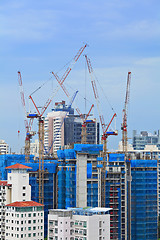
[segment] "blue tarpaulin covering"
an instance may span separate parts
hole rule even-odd
[[[113,153],[109,154],[109,162],[116,161],[124,161],[124,156],[126,155],[122,154]]]
[[[131,167],[157,167],[157,160],[131,160]]]
[[[92,176],[92,163],[88,163],[87,166],[87,178],[91,178]]]
[[[90,153],[91,154],[99,154],[99,152],[103,150],[103,145],[101,144],[74,144],[74,150],[78,152]]]

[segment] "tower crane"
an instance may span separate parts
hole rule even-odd
[[[78,107],[75,107],[76,110],[80,117],[81,117],[82,121],[82,128],[81,139],[81,143],[84,144],[87,142],[87,133],[86,129],[88,121],[87,123],[87,121],[88,115],[89,117],[91,111],[94,106],[93,103],[87,115],[86,116],[81,113]],[[62,81],[60,80],[58,75],[53,72],[51,73],[53,74],[57,81],[60,85],[64,92],[69,99],[70,95],[67,90]]]
[[[37,90],[32,93],[29,97],[29,98],[32,102],[35,108],[37,113],[35,114],[28,114],[28,116],[27,117],[32,119],[33,118],[38,118],[38,124],[39,128],[38,132],[39,138],[39,202],[43,204],[44,202],[44,118],[43,116],[46,110],[52,101],[54,97],[65,80],[71,71],[74,65],[77,61],[84,50],[86,48],[87,44],[84,45],[84,46],[80,48],[78,52],[74,58],[71,64],[67,69],[63,75],[61,79],[61,81],[60,86],[57,87],[50,98],[47,101],[40,112],[32,96]]]
[[[127,81],[126,93],[125,100],[124,108],[123,109],[122,124],[121,128],[122,132],[122,141],[123,153],[125,153],[126,155],[127,151],[128,140],[127,133],[127,122],[128,106],[129,100],[130,88],[131,76],[131,72],[128,72]]]
[[[99,104],[99,97],[97,88],[93,70],[90,59],[89,59],[87,55],[85,55],[86,60],[88,68],[89,73],[91,78],[91,83],[98,110],[99,117],[102,129],[102,133],[101,142],[103,145],[102,162],[101,180],[101,207],[105,207],[105,191],[106,173],[106,163],[107,145],[107,140],[108,136],[113,135],[118,135],[118,134],[117,130],[109,131],[108,131],[111,124],[116,116],[116,113],[114,113],[108,125],[105,124],[103,115],[101,112]]]
[[[18,71],[18,79],[20,90],[21,99],[22,105],[24,109],[25,115],[25,120],[24,118],[25,126],[26,133],[25,142],[25,162],[29,162],[30,156],[30,141],[35,134],[35,132],[33,131],[31,131],[32,123],[33,123],[33,119],[29,119],[28,121],[27,116],[26,105],[25,100],[23,87],[21,73],[22,72]]]
[[[123,152],[125,155],[125,159],[127,158],[127,154],[128,148],[127,150],[128,144],[128,137],[127,124],[128,110],[128,106],[130,94],[130,90],[131,76],[131,72],[128,72],[127,78],[127,82],[126,93],[124,107],[123,109],[122,122],[121,128],[122,132],[122,142]],[[126,175],[127,183],[127,199],[128,199],[127,203],[127,207],[128,223],[128,232],[127,234],[128,240],[131,240],[131,179],[132,181],[131,174],[131,163],[128,159],[126,162],[126,169],[127,177]]]

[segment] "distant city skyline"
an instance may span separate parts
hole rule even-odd
[[[21,71],[26,100],[30,94],[45,82],[47,82],[34,96],[39,107],[42,106],[51,94],[52,90],[57,86],[56,80],[51,75],[51,71],[57,72],[61,77],[64,72],[63,66],[71,60],[85,41],[90,46],[86,48],[85,52],[90,57],[93,68],[107,98],[102,93],[98,88],[101,100],[102,110],[106,123],[109,122],[113,113],[111,106],[117,114],[117,127],[119,131],[119,137],[110,137],[108,140],[108,149],[118,149],[118,143],[121,139],[121,133],[122,111],[124,103],[127,76],[127,72],[131,70],[131,85],[129,106],[128,113],[128,136],[132,139],[132,130],[140,131],[145,130],[152,133],[160,128],[159,124],[160,112],[158,108],[160,83],[159,79],[160,73],[159,67],[160,63],[160,52],[159,48],[160,36],[160,26],[159,11],[160,3],[158,0],[150,1],[140,1],[128,2],[127,0],[117,1],[93,1],[89,0],[80,2],[69,0],[54,1],[48,0],[44,2],[40,1],[22,0],[20,3],[18,0],[10,1],[0,3],[1,16],[0,14],[0,56],[1,54],[0,63],[1,68],[0,73],[1,84],[0,91],[0,105],[1,115],[0,122],[1,130],[0,139],[4,139],[9,145],[14,152],[19,152],[24,144],[25,133],[24,122],[24,113],[21,102],[20,97],[17,72]],[[78,89],[79,93],[76,99],[76,105],[80,108],[82,112],[88,111],[92,103],[96,104],[94,100],[90,84],[90,78],[88,74],[84,57],[82,55],[65,82],[67,89],[72,93]],[[53,100],[53,102],[64,100],[68,101],[61,90]],[[88,100],[86,110],[85,108],[85,95]],[[97,119],[98,117],[96,106],[94,112]],[[36,120],[33,127],[37,128]],[[48,112],[53,108],[50,105]],[[20,133],[18,137],[18,130]]]

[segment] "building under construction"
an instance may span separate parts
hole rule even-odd
[[[124,154],[112,153],[106,157],[105,190],[105,206],[111,208],[110,215],[110,238],[113,239],[123,240],[134,239],[153,239],[157,240],[158,214],[158,189],[157,160],[125,160]],[[94,207],[101,206],[101,182],[102,160],[100,154],[103,149],[103,145],[89,144],[75,144],[73,149],[58,150],[58,160],[44,160],[44,186],[45,224],[45,236],[47,236],[48,212],[49,209],[73,207]],[[39,197],[39,183],[38,174],[39,164],[34,162],[32,158],[30,163],[25,163],[25,159],[24,155],[0,155],[0,174],[1,180],[6,180],[6,172],[5,167],[19,162],[31,167],[30,174],[30,183],[32,187],[32,200],[38,201]],[[131,195],[128,194],[128,182],[127,167],[128,161],[131,167],[131,174],[132,178],[131,185]],[[129,204],[128,197],[131,197],[131,208],[129,209]],[[131,224],[131,235],[129,229],[129,224]],[[129,212],[132,214],[129,220]]]

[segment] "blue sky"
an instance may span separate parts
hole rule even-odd
[[[132,129],[147,130],[151,132],[160,128],[159,120],[160,116],[159,106],[160,72],[160,2],[157,0],[137,0],[131,1],[123,0],[77,1],[69,0],[65,1],[61,0],[31,1],[32,0],[11,1],[9,0],[0,2],[0,79],[1,83],[0,92],[0,103],[1,115],[0,122],[1,130],[0,139],[4,139],[9,144],[13,151],[18,151],[24,144],[24,113],[21,104],[18,83],[17,70],[21,71],[26,99],[38,87],[46,81],[48,81],[44,88],[34,96],[38,106],[43,105],[44,103],[51,94],[51,90],[55,88],[57,82],[53,78],[49,81],[51,77],[50,71],[54,71],[63,75],[64,69],[60,72],[59,71],[63,66],[71,60],[82,45],[87,42],[89,46],[85,51],[91,59],[92,64],[97,77],[108,99],[117,114],[117,127],[119,131],[119,137],[110,137],[109,142],[109,149],[117,148],[118,142],[121,138],[120,128],[125,95],[127,72],[132,71],[130,98],[128,117],[128,125],[129,137],[132,137]],[[91,103],[94,102],[90,87],[89,77],[86,73],[85,66],[85,60],[82,55],[70,75],[66,80],[66,85],[68,89],[79,90],[79,94],[76,100],[76,105],[80,108],[82,112],[85,111],[83,97],[85,93],[85,79],[87,82],[87,97],[90,102],[86,104],[88,111]],[[102,111],[106,122],[109,122],[112,115],[112,111],[103,94],[99,92],[101,99]],[[67,101],[64,94],[59,92],[53,101],[58,101],[63,98]],[[16,133],[20,130],[20,136]]]

